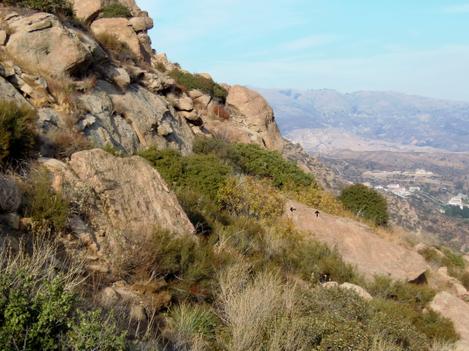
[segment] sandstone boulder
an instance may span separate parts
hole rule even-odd
[[[4,46],[6,44],[7,38],[7,32],[4,30],[0,30],[0,46]]]
[[[136,32],[133,29],[128,19],[124,18],[102,18],[93,22],[91,26],[91,30],[96,36],[105,35],[113,35],[120,42],[126,44],[135,56],[139,58],[143,58],[143,54],[141,50],[140,42]]]
[[[147,31],[153,28],[153,21],[150,17],[144,16],[140,17],[134,17],[129,20],[130,24],[133,28],[135,32]]]
[[[368,301],[373,299],[373,297],[363,288],[357,285],[349,283],[344,283],[339,286],[341,287],[339,288],[353,291],[357,294],[363,299]]]
[[[151,240],[153,232],[157,227],[172,232],[176,235],[187,235],[188,240],[195,239],[192,235],[194,228],[179,204],[175,195],[170,190],[160,175],[150,164],[140,157],[118,158],[100,149],[94,149],[73,154],[70,161],[66,164],[52,159],[44,160],[43,164],[54,175],[52,184],[56,190],[69,191],[73,192],[79,189],[93,197],[94,208],[90,212],[90,223],[99,240],[99,245],[109,256],[123,241],[143,245],[146,241]]]
[[[453,322],[456,331],[459,335],[461,339],[458,345],[458,350],[469,350],[469,304],[447,292],[439,292],[434,298],[430,305],[431,309],[439,313]]]
[[[190,234],[194,232],[194,228],[179,204],[176,197],[170,190],[158,172],[143,159],[137,156],[126,158],[117,158],[100,149],[75,153],[70,159],[69,166],[76,176],[92,188],[99,198],[101,205],[101,209],[105,214],[110,225],[114,230],[136,236],[144,236],[156,226],[181,234]]]
[[[283,142],[279,130],[275,121],[273,110],[262,96],[256,92],[245,87],[239,86],[232,86],[229,91],[226,103],[233,111],[231,117],[234,123],[246,127],[257,136],[257,142],[269,149],[281,150],[283,146]]]
[[[86,22],[92,21],[99,13],[103,6],[102,0],[73,0],[73,6],[74,12],[77,18]]]
[[[286,215],[297,229],[310,234],[312,238],[324,243],[331,248],[336,248],[346,263],[354,265],[366,277],[371,279],[376,275],[387,276],[395,280],[412,281],[420,280],[428,268],[424,258],[417,253],[404,247],[380,237],[365,225],[346,218],[334,216],[322,213],[316,218],[315,210],[297,202],[288,201],[285,208]],[[293,212],[289,211],[292,207],[297,209]]]
[[[7,43],[6,48],[7,52],[18,65],[27,70],[40,73],[45,73],[49,75],[61,76],[67,73],[71,73],[77,70],[86,68],[89,63],[91,63],[94,57],[99,57],[103,55],[101,50],[95,42],[89,38],[85,39],[85,34],[79,35],[76,31],[66,28],[54,15],[45,13],[36,13],[28,16],[15,16],[11,18],[7,22],[12,32]]]
[[[276,123],[272,109],[263,97],[254,91],[238,85],[230,87],[226,103],[229,117],[221,119],[217,117],[218,113],[208,113],[209,117],[204,120],[205,126],[212,134],[220,136],[234,142],[257,144],[271,150],[276,150],[281,151],[283,147],[283,141]],[[209,111],[211,107],[217,109],[217,106],[210,106],[212,103],[208,106]]]

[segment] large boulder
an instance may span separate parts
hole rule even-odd
[[[102,0],[73,0],[72,2],[75,15],[77,18],[86,22],[89,22],[95,18],[99,13],[103,6]]]
[[[355,266],[364,276],[371,279],[376,275],[387,276],[395,280],[412,281],[421,281],[425,276],[428,267],[423,257],[414,251],[380,237],[367,226],[347,218],[333,216],[322,212],[317,218],[316,210],[305,205],[290,200],[285,207],[286,215],[297,229],[310,234],[312,238],[324,243],[332,249],[337,249],[344,261]],[[291,212],[291,208],[296,209]]]
[[[95,21],[91,24],[91,30],[96,36],[105,35],[113,35],[120,42],[126,44],[134,55],[139,58],[144,58],[139,39],[137,34],[134,30],[129,20],[125,18],[102,18]]]
[[[267,102],[261,95],[254,91],[242,86],[235,85],[230,87],[226,103],[231,110],[231,114],[230,118],[237,124],[246,127],[257,136],[257,143],[263,145],[269,149],[281,150],[283,146],[283,142],[279,130],[275,121],[274,114],[272,109]]]
[[[28,71],[47,74],[53,76],[60,76],[80,70],[84,70],[95,58],[100,58],[104,56],[103,52],[97,44],[83,33],[79,33],[75,30],[68,29],[60,22],[56,16],[46,13],[35,13],[28,16],[7,16],[7,23],[12,33],[9,38],[6,46],[6,50],[9,55],[19,66]]]
[[[119,242],[123,240],[141,244],[151,240],[153,231],[157,228],[170,231],[176,235],[186,235],[191,239],[194,228],[179,204],[175,195],[168,187],[158,172],[143,158],[136,156],[125,158],[116,157],[100,149],[96,149],[74,153],[67,164],[52,159],[43,161],[43,165],[49,169],[54,176],[52,184],[56,190],[69,191],[73,199],[76,193],[85,194],[94,199],[92,208],[89,212],[90,222],[100,240],[99,244],[108,254],[113,252]]]
[[[458,344],[457,350],[469,350],[469,304],[447,292],[439,292],[434,298],[430,305],[431,309],[439,313],[453,322],[456,331],[459,335],[461,339]]]

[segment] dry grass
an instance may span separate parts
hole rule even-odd
[[[212,118],[215,118],[225,121],[230,119],[230,113],[225,108],[223,105],[217,104],[212,108],[211,113]]]
[[[219,304],[222,318],[228,327],[230,334],[230,341],[227,348],[231,351],[262,350],[302,350],[304,343],[301,336],[301,329],[288,318],[294,311],[297,303],[296,288],[283,284],[279,275],[271,272],[263,272],[256,275],[253,279],[249,279],[249,266],[241,264],[232,266],[222,273],[219,278],[221,290]]]
[[[75,258],[67,256],[60,252],[58,243],[45,240],[33,240],[31,244],[20,243],[18,248],[8,247],[2,247],[0,254],[0,269],[2,274],[17,274],[17,280],[25,278],[23,276],[32,277],[37,284],[38,293],[40,293],[41,283],[45,281],[51,281],[59,277],[61,282],[67,291],[76,291],[81,286],[86,279],[83,274],[84,272],[84,266],[83,262]]]
[[[73,153],[84,150],[91,149],[93,145],[90,142],[83,134],[73,129],[62,129],[51,133],[50,138],[52,145],[53,149],[52,153],[54,157],[61,159],[65,159],[70,157]]]
[[[137,63],[139,62],[138,58],[135,55],[127,44],[127,43],[120,41],[116,35],[107,33],[103,33],[96,36],[96,40],[111,54],[111,56],[120,61],[133,61]]]

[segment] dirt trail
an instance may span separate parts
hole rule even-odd
[[[296,228],[306,233],[310,233],[316,239],[332,248],[336,248],[345,261],[353,265],[368,278],[378,275],[388,276],[396,280],[414,281],[420,278],[427,271],[428,267],[423,257],[416,252],[382,238],[372,231],[368,226],[350,219],[321,213],[317,217],[314,209],[293,201],[288,201],[285,208],[285,215],[291,219]]]

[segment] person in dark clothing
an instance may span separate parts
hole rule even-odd
[[[315,213],[317,218],[319,218],[320,213],[317,209]]]

